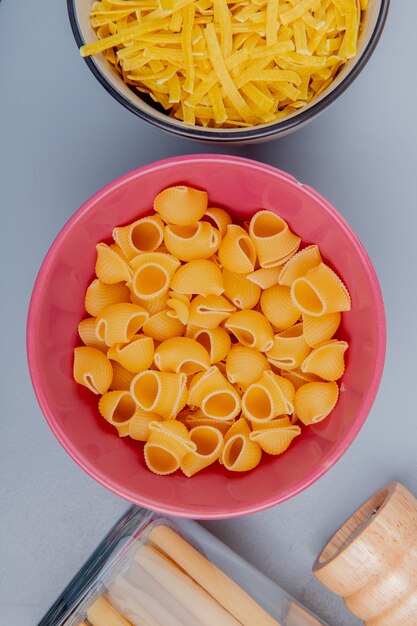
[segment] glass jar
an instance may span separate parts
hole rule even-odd
[[[324,622],[314,616],[274,583],[246,562],[196,522],[169,518],[132,506],[110,531],[37,626],[304,626],[326,626]]]

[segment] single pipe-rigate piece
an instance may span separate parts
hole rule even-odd
[[[417,626],[417,500],[404,486],[396,482],[386,487],[374,495],[353,514],[336,533],[325,547],[314,564],[313,571],[319,580],[331,590],[344,598],[347,608],[369,626]]]

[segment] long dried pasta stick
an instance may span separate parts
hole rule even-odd
[[[128,621],[124,619],[116,609],[102,596],[95,600],[95,601],[89,608],[87,612],[87,617],[92,626],[132,626]]]
[[[137,551],[135,557],[136,562],[159,582],[167,591],[181,602],[205,626],[241,626],[237,620],[203,589],[196,584],[191,578],[182,572],[155,548],[149,545],[143,545]]]
[[[149,540],[175,562],[204,589],[245,626],[280,626],[278,622],[274,619],[252,598],[239,586],[208,560],[199,552],[172,529],[164,525],[158,525],[152,529],[149,535]]]

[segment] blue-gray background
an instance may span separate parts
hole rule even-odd
[[[417,91],[415,45],[417,11],[415,0],[393,1],[385,32],[371,61],[349,90],[316,121],[286,138],[254,147],[224,148],[189,142],[163,133],[132,116],[103,90],[79,56],[69,26],[64,0],[6,0],[0,4],[0,120],[1,294],[2,336],[0,346],[2,416],[0,440],[0,625],[31,626],[38,620],[106,532],[128,505],[84,474],[62,450],[43,419],[32,390],[25,357],[25,323],[31,289],[42,260],[56,234],[74,212],[90,195],[123,173],[151,161],[175,155],[208,151],[229,152],[257,159],[285,169],[326,196],[353,226],[367,249],[378,273],[385,299],[388,327],[388,351],[381,389],[366,424],[346,455],[317,483],[297,497],[269,511],[236,520],[205,523],[206,527],[334,626],[353,626],[359,624],[344,608],[341,601],[316,582],[311,573],[312,562],[331,532],[372,492],[394,478],[402,481],[417,494],[417,419],[415,397],[417,377],[416,286],[417,248],[417,213],[415,195],[417,152],[416,111]]]

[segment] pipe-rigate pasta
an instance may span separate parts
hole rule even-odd
[[[223,270],[224,296],[228,298],[238,309],[253,309],[257,304],[261,294],[261,288],[257,285],[249,281],[246,274],[240,273],[236,273],[224,268]]]
[[[224,292],[223,279],[222,274],[217,264],[209,260],[195,260],[188,262],[180,267],[174,275],[171,284],[172,290],[178,293],[188,295],[200,295],[204,296],[213,295],[220,295]]]
[[[294,405],[296,414],[299,419],[304,425],[308,425],[320,422],[328,416],[335,406],[338,399],[339,389],[336,382],[310,382],[300,387],[295,394]]]
[[[247,279],[257,285],[263,290],[264,290],[277,284],[279,275],[281,270],[281,267],[272,267],[268,268],[261,268],[252,272],[247,275]]]
[[[207,259],[216,253],[221,243],[221,237],[219,231],[207,222],[201,221],[187,226],[167,225],[164,231],[164,240],[168,251],[182,261],[190,261],[196,259]]]
[[[107,353],[107,357],[113,361],[117,362],[130,372],[134,373],[138,373],[149,368],[153,362],[154,356],[154,340],[146,335],[142,334],[133,336],[129,343],[118,343],[111,346]]]
[[[219,260],[222,266],[231,271],[239,273],[249,273],[254,270],[256,255],[254,244],[244,229],[238,225],[230,224],[227,228],[226,234],[223,239],[218,252]]]
[[[107,307],[100,312],[96,319],[96,334],[98,338],[104,341],[110,347],[118,343],[128,343],[138,331],[142,328],[149,317],[149,313],[141,306],[130,303],[119,303]]]
[[[313,244],[296,253],[293,257],[289,259],[281,269],[278,280],[279,284],[290,287],[295,280],[305,275],[310,270],[318,266],[322,261],[321,255],[317,245]]]
[[[265,370],[270,368],[267,358],[264,354],[255,349],[240,345],[234,345],[230,350],[226,359],[226,371],[228,379],[232,384],[237,384],[244,392],[248,386],[257,381]]]
[[[120,437],[126,437],[129,433],[129,423],[136,411],[136,404],[129,391],[116,390],[114,391],[110,391],[102,395],[99,401],[98,408],[102,417],[116,428]]]
[[[300,367],[306,358],[310,351],[310,347],[305,340],[303,333],[303,324],[299,323],[286,330],[279,333],[274,336],[274,343],[272,347],[266,354],[270,363],[284,370],[291,370]]]
[[[266,210],[260,210],[252,218],[249,225],[249,234],[254,244],[260,265],[266,268],[280,265],[296,252],[301,242],[301,238],[293,233],[289,228],[287,223],[274,212]]]
[[[246,436],[242,434],[236,434],[229,439],[225,444],[222,453],[222,463],[226,469],[230,471],[241,472],[253,469],[259,464],[262,456],[262,451],[259,445],[255,442],[251,441],[250,436]]]
[[[230,215],[224,209],[216,207],[209,207],[203,215],[202,220],[213,224],[219,231],[223,238],[227,231],[227,226],[232,223],[232,219]]]
[[[97,257],[95,268],[95,271],[98,278],[102,282],[106,284],[112,284],[130,280],[132,273],[132,271],[127,261],[120,253],[110,246],[108,246],[104,243],[100,243],[96,245]]]
[[[294,410],[294,389],[289,381],[269,370],[265,370],[257,382],[250,385],[246,390],[242,398],[242,412],[245,417],[252,422],[256,423],[267,422],[280,415],[285,414],[292,414]]]
[[[98,279],[94,279],[87,289],[85,297],[84,305],[87,312],[93,317],[99,314],[102,309],[109,305],[126,302],[130,302],[130,291],[124,282],[109,284],[103,283]]]
[[[212,366],[206,372],[197,374],[192,380],[189,387],[188,404],[202,409],[205,415],[217,419],[226,421],[235,417],[239,414],[241,406],[240,396],[230,382],[227,380],[216,366]]]
[[[349,311],[351,307],[351,300],[347,289],[335,272],[325,264],[323,263],[312,269],[305,275],[295,280],[291,287],[291,297],[296,307],[303,313],[316,317],[329,313]]]
[[[301,433],[301,428],[297,426],[288,426],[290,427],[256,430],[252,431],[250,435],[251,440],[259,445],[264,452],[271,455],[278,455],[283,453],[288,449],[295,437],[299,436]]]
[[[302,316],[305,340],[311,347],[315,347],[329,340],[333,337],[339,326],[341,321],[341,313],[339,312],[325,314],[319,317],[315,317],[304,314]]]
[[[345,368],[344,355],[348,347],[347,342],[334,340],[315,348],[311,352],[302,363],[301,370],[306,373],[312,373],[327,381],[336,381],[343,375]]]
[[[276,330],[282,331],[294,325],[300,317],[300,312],[292,301],[289,287],[274,285],[264,290],[261,296],[260,301],[261,311]]]
[[[108,347],[104,340],[97,338],[95,327],[96,327],[96,318],[91,317],[83,320],[79,323],[78,328],[78,333],[81,339],[85,345],[95,348],[107,353]]]
[[[262,352],[265,352],[272,348],[273,342],[273,330],[271,325],[264,315],[259,312],[251,310],[244,310],[237,312],[230,316],[225,324],[225,326],[236,338],[241,343],[248,347],[252,347]]]
[[[187,400],[187,376],[183,373],[170,373],[151,370],[147,370],[138,374],[132,381],[131,386],[131,392],[133,397],[137,404],[142,410],[159,414],[166,419],[174,419],[179,412],[184,408]]]
[[[147,441],[150,433],[150,427],[151,422],[160,422],[164,421],[162,417],[154,413],[148,412],[141,409],[137,408],[133,416],[129,421],[128,426],[128,433],[131,438],[138,441]]]
[[[74,358],[73,375],[76,382],[84,386],[97,395],[106,393],[112,381],[113,371],[110,362],[104,354],[98,349],[86,346],[74,348]]]
[[[113,376],[111,384],[108,390],[130,390],[130,386],[135,374],[127,370],[119,363],[115,361],[110,361],[113,371]]]
[[[218,461],[225,471],[246,471],[258,465],[263,454],[281,455],[305,427],[325,419],[332,411],[340,395],[337,381],[344,373],[347,342],[335,334],[351,304],[347,288],[323,259],[315,243],[299,250],[301,239],[279,215],[263,209],[239,226],[224,208],[208,207],[207,192],[182,186],[164,190],[155,198],[157,212],[113,229],[114,242],[97,244],[96,278],[87,287],[84,305],[89,316],[79,322],[78,333],[84,345],[74,349],[74,380],[100,396],[98,411],[120,434],[143,446],[145,465],[160,476],[180,470],[189,478]]]
[[[210,358],[206,349],[194,339],[183,337],[174,337],[166,340],[159,345],[155,351],[154,361],[159,370],[166,372],[184,373],[188,375],[192,375],[198,372],[208,370],[210,366]]]
[[[145,323],[143,327],[143,332],[157,341],[163,341],[167,339],[181,335],[184,332],[185,326],[182,322],[171,314],[172,310],[168,308],[151,316]]]
[[[160,192],[156,197],[154,201],[154,209],[167,224],[173,224],[181,226],[185,226],[193,224],[202,218],[207,209],[208,203],[208,196],[207,192],[184,186],[168,188]]]
[[[296,370],[281,370],[281,376],[289,380],[296,390],[306,383],[311,382],[316,382],[320,380],[317,376],[311,374],[305,373],[300,370],[294,369]]]
[[[148,312],[150,317],[168,308],[168,293],[164,293],[161,297],[148,300],[144,300],[136,296],[132,290],[131,295],[131,299],[132,303],[137,304],[143,308]]]
[[[181,469],[186,476],[190,477],[216,461],[220,456],[223,444],[223,436],[218,428],[207,425],[200,425],[190,429],[190,437],[196,446],[196,450],[188,452],[181,461]]]
[[[226,358],[231,347],[231,341],[229,333],[222,327],[216,327],[218,328],[210,329],[200,328],[192,333],[192,337],[206,349],[210,358],[210,364],[212,365]]]
[[[217,328],[223,321],[229,318],[231,314],[235,312],[236,308],[223,296],[211,295],[205,296],[197,295],[193,300],[190,307],[190,312],[188,321],[191,326],[209,329]]]
[[[168,316],[178,320],[184,325],[188,324],[190,312],[190,297],[182,294],[178,294],[174,292],[169,292],[169,296],[167,302],[168,310]]]
[[[128,259],[132,259],[136,256],[142,253],[155,251],[162,244],[164,233],[164,225],[161,219],[156,215],[152,215],[138,220],[126,226],[116,227],[113,231],[113,238]]]

